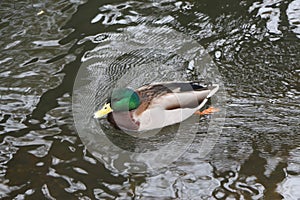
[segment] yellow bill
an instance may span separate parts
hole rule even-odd
[[[94,113],[94,118],[101,118],[105,116],[113,111],[111,107],[110,108],[110,103],[106,103],[102,108],[102,109],[97,111],[97,112]]]

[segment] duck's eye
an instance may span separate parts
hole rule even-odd
[[[106,110],[107,108],[105,105],[104,109]]]

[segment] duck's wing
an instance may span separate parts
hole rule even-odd
[[[194,108],[199,106],[203,100],[212,96],[218,89],[218,85],[209,84],[205,84],[197,82],[164,82],[160,83],[155,83],[148,85],[143,86],[137,90],[140,97],[142,103],[139,109],[139,113],[144,110],[149,109],[153,107],[159,106],[165,108],[163,109],[169,110],[181,108]]]
[[[157,94],[163,93],[163,94],[172,92],[172,93],[176,92],[180,92],[193,91],[198,90],[196,91],[205,90],[208,86],[212,85],[212,84],[199,81],[180,81],[182,82],[175,81],[177,82],[158,82],[144,85],[138,89],[137,88],[137,92],[140,92],[141,94],[146,93],[150,91],[152,91]]]

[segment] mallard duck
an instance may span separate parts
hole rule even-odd
[[[123,130],[136,131],[143,131],[160,128],[182,122],[197,112],[202,108],[210,97],[215,94],[219,87],[217,84],[205,85],[201,84],[198,82],[162,82],[160,83],[154,83],[145,85],[135,90],[128,88],[124,88],[116,89],[113,91],[111,96],[101,109],[94,113],[94,118],[102,118],[106,116],[109,122],[115,127]]]

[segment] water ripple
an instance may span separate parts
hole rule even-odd
[[[0,92],[1,100],[0,123],[0,198],[13,199],[62,199],[95,199],[158,199],[191,199],[195,198],[238,199],[299,199],[299,143],[299,117],[300,113],[299,102],[300,89],[299,84],[299,40],[300,36],[299,23],[299,0],[284,1],[278,0],[242,1],[238,3],[218,0],[190,1],[165,0],[159,1],[119,1],[109,2],[90,0],[85,2],[78,0],[36,3],[32,5],[30,0],[17,2],[1,1],[0,44],[3,49],[0,59]],[[199,159],[195,148],[200,145],[205,134],[209,117],[201,119],[201,128],[196,136],[194,145],[181,159],[155,174],[126,176],[117,174],[107,169],[90,154],[81,142],[75,131],[71,108],[72,88],[76,73],[82,61],[86,61],[95,57],[102,59],[102,69],[97,64],[89,66],[88,70],[95,79],[103,77],[107,84],[113,83],[120,77],[114,75],[128,72],[132,76],[136,76],[138,72],[131,70],[137,63],[142,66],[150,62],[163,61],[162,69],[167,66],[174,66],[187,77],[194,77],[197,64],[162,51],[154,51],[152,47],[124,52],[121,42],[131,40],[133,45],[143,46],[143,41],[156,41],[157,45],[164,40],[158,36],[165,31],[173,29],[189,35],[199,42],[213,55],[226,84],[229,97],[227,104],[227,117],[222,134],[212,152],[204,159]],[[145,78],[130,82],[133,86],[158,78],[152,72],[145,70]],[[101,91],[108,91],[110,87],[95,85],[87,87],[101,97]],[[157,34],[149,35],[146,30],[148,24],[157,27]],[[95,107],[94,100],[86,101],[86,96],[84,92],[79,96],[82,101]],[[183,41],[168,44],[171,50]],[[200,49],[189,47],[191,56]],[[169,141],[172,135],[165,134],[164,140]],[[142,144],[136,144],[135,148],[146,149]],[[118,134],[112,137],[119,138]]]

